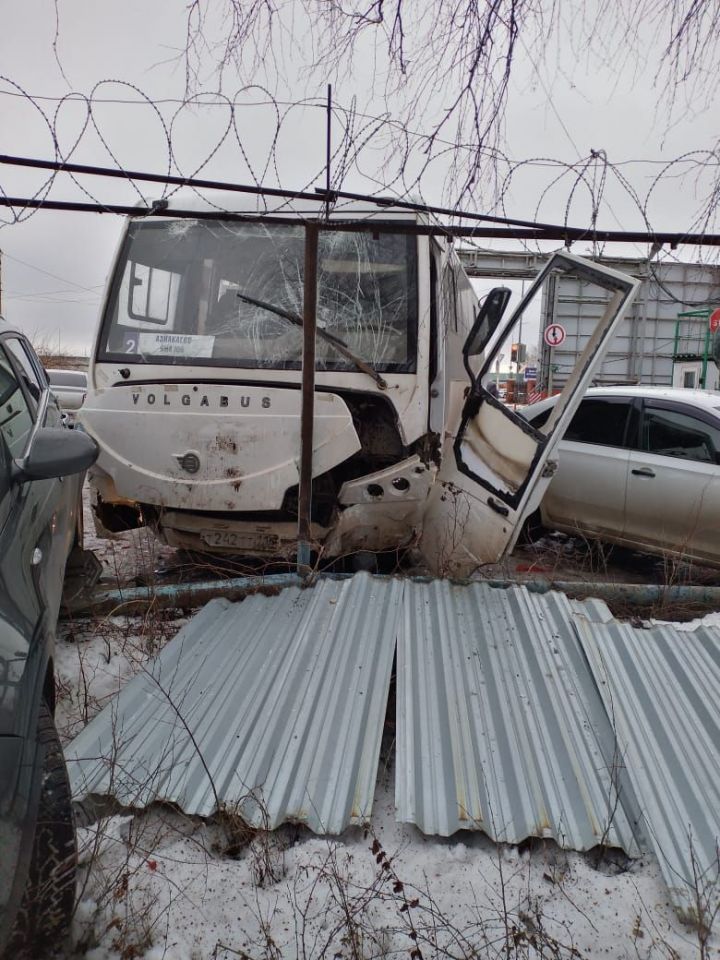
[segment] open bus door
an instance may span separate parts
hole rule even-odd
[[[637,280],[612,269],[566,253],[554,254],[508,321],[498,328],[477,375],[472,373],[467,359],[487,346],[481,329],[487,333],[487,322],[480,314],[466,342],[464,355],[471,382],[455,429],[448,423],[438,481],[431,492],[425,512],[420,552],[434,574],[466,577],[479,565],[499,562],[513,548],[526,518],[537,508],[558,464],[551,458],[598,367],[609,344],[640,284]],[[548,421],[539,430],[531,426],[513,407],[493,395],[482,383],[490,383],[496,363],[507,348],[524,316],[526,324],[528,309],[538,295],[552,296],[557,275],[575,277],[586,289],[585,293],[600,305],[601,315],[595,329],[571,373]]]

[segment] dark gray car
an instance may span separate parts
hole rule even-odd
[[[96,445],[86,434],[66,427],[42,367],[27,339],[0,320],[0,956],[36,958],[65,934],[74,902],[75,838],[66,771],[53,720],[54,704],[54,641],[66,561],[81,529],[81,489],[83,473],[97,458]]]

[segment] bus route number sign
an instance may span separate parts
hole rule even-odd
[[[544,334],[544,340],[547,345],[551,347],[557,347],[561,345],[566,338],[566,330],[561,324],[553,323],[546,327]]]

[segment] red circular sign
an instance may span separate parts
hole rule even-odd
[[[709,324],[711,332],[715,332],[720,326],[720,308],[716,308],[711,314],[709,318]]]
[[[551,347],[556,347],[561,345],[564,341],[566,337],[566,332],[564,327],[556,322],[546,327],[543,336],[546,344]]]

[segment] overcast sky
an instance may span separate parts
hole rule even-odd
[[[319,108],[281,107],[287,113],[273,156],[275,164],[267,167],[275,133],[275,108],[261,90],[247,91],[237,99],[247,105],[237,112],[237,129],[214,151],[227,129],[228,109],[209,105],[218,83],[209,54],[203,61],[204,101],[178,110],[178,103],[162,102],[153,109],[129,83],[155,101],[181,100],[186,86],[181,52],[185,41],[185,3],[167,1],[57,0],[60,17],[55,57],[55,4],[49,0],[27,0],[22,4],[5,4],[0,50],[1,153],[54,159],[54,135],[66,156],[77,139],[74,161],[161,172],[169,169],[167,131],[171,131],[174,172],[191,173],[212,154],[200,175],[249,183],[255,178],[291,189],[323,184],[319,174],[324,164],[324,115]],[[644,198],[665,161],[713,142],[712,108],[697,112],[680,97],[671,126],[664,111],[658,112],[654,73],[659,40],[649,33],[638,49],[648,57],[633,55],[622,70],[604,69],[565,42],[546,50],[546,63],[539,75],[531,66],[539,51],[523,50],[511,88],[505,124],[506,153],[516,160],[532,160],[514,174],[505,202],[508,215],[587,226],[591,207],[585,189],[572,190],[573,176],[568,173],[552,186],[559,170],[546,162],[552,158],[571,163],[595,150],[605,150],[629,184],[629,190],[614,173],[609,176],[597,225],[610,229],[643,227],[643,220],[630,190]],[[0,230],[3,315],[39,340],[69,350],[88,350],[99,316],[103,288],[123,224],[122,218],[106,215],[40,212]],[[648,215],[657,229],[687,229],[710,181],[678,175],[688,168],[678,167],[651,192]],[[280,56],[284,77],[280,81],[267,61],[265,83],[277,81],[275,91],[283,103],[314,93],[299,70],[304,37],[290,33]],[[334,97],[339,106],[349,106],[356,97],[359,111],[377,115],[384,105],[370,98],[372,57],[367,56],[354,73],[334,82]],[[362,192],[377,189],[383,160],[391,170],[395,158],[384,155],[389,138],[381,131],[368,143],[358,168],[350,172],[343,185]],[[5,195],[31,195],[44,183],[44,174],[1,166],[0,181]],[[140,194],[121,182],[84,179],[82,186],[106,202],[136,202]],[[448,157],[435,161],[421,184],[427,202],[441,202]],[[425,130],[445,106],[444,93],[417,105],[417,130]],[[52,199],[88,198],[64,175],[52,186]],[[71,92],[94,99],[91,123],[82,101],[54,103]],[[239,85],[225,75],[223,91],[231,96]],[[647,256],[647,248],[635,247],[613,252]],[[107,103],[103,100],[132,100],[130,104]],[[4,223],[12,219],[7,211],[0,211]],[[150,198],[158,191],[140,186]],[[610,48],[620,41],[608,36]]]

